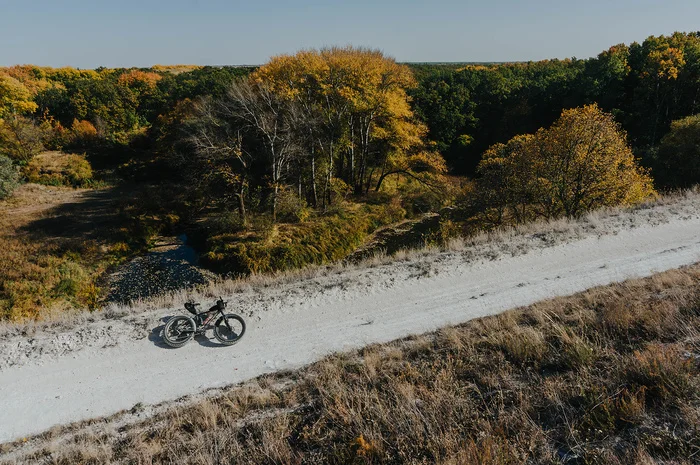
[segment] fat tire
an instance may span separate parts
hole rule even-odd
[[[194,337],[196,329],[196,325],[193,319],[189,317],[185,316],[176,316],[170,319],[169,319],[164,328],[163,333],[163,340],[171,347],[176,348],[180,348],[186,344]],[[175,341],[169,338],[169,331],[172,326],[178,322],[188,322],[191,328],[191,332],[190,336],[186,339],[182,341]]]
[[[220,343],[228,346],[236,344],[244,335],[246,330],[246,326],[245,322],[241,316],[234,314],[227,314],[218,321],[214,328],[214,335]],[[240,333],[236,339],[232,340],[227,339],[223,337],[220,333],[220,329],[223,324],[225,326],[224,319],[234,319],[241,323],[242,329]]]

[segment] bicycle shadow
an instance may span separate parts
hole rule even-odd
[[[166,324],[170,317],[163,317],[159,320],[162,324],[152,329],[148,337],[149,340],[157,347],[164,349],[177,349],[168,345],[163,338],[163,332]],[[206,334],[196,335],[193,339],[201,346],[211,348],[227,347],[225,345],[214,342]]]

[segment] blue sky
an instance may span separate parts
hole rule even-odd
[[[300,0],[293,2],[278,0],[116,0],[112,1],[42,0],[0,0],[0,66],[27,63],[49,66],[72,66],[84,68],[168,64],[259,64],[276,54],[293,52],[302,48],[352,44],[378,48],[401,61],[504,61],[593,56],[612,45],[622,42],[642,41],[646,36],[700,30],[700,0],[489,0],[434,0],[430,2],[387,0],[358,0],[342,1]]]

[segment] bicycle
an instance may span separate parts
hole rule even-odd
[[[185,303],[185,309],[195,316],[191,317],[182,314],[169,319],[164,328],[163,339],[168,345],[174,348],[182,347],[196,335],[203,334],[209,329],[213,328],[216,339],[224,345],[232,345],[238,342],[244,335],[246,326],[242,317],[232,313],[224,314],[227,303],[220,297],[216,303],[208,311],[198,312],[197,307],[201,304],[192,302]],[[215,323],[211,323],[218,314],[219,317]]]

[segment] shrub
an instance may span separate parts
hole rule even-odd
[[[290,189],[281,189],[277,196],[277,218],[279,221],[293,223],[302,223],[308,219],[311,216],[312,210],[307,206],[306,202]]]
[[[76,119],[73,122],[71,129],[71,136],[73,144],[79,147],[84,147],[88,146],[98,138],[98,132],[94,125],[88,121],[84,120],[80,121]]]
[[[45,136],[45,129],[37,124],[31,119],[21,116],[16,115],[0,121],[0,154],[5,155],[21,165],[25,164],[44,149],[43,144],[43,140]]]
[[[8,198],[19,185],[19,175],[16,168],[10,159],[4,156],[0,155],[0,199]]]
[[[700,114],[672,122],[670,131],[661,141],[654,165],[656,177],[663,185],[670,187],[688,187],[700,182]]]
[[[274,225],[268,216],[258,216],[251,219],[251,233],[236,234],[225,234],[209,238],[207,246],[208,250],[202,258],[205,264],[217,271],[248,275],[246,274],[294,269],[313,264],[321,264],[341,260],[361,244],[368,235],[380,226],[400,220],[405,215],[405,211],[392,205],[384,206],[365,206],[348,213],[342,211],[300,224],[288,224]]]
[[[92,181],[93,173],[91,166],[84,156],[73,154],[63,154],[56,152],[48,152],[32,159],[24,170],[27,179],[31,182],[48,185],[59,186],[86,187],[90,185]]]

